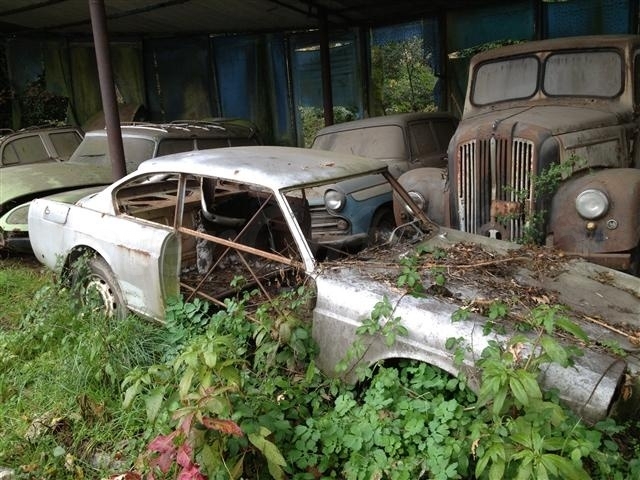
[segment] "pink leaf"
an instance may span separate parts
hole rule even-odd
[[[220,419],[216,419],[205,417],[201,420],[203,424],[206,428],[219,431],[222,433],[239,437],[243,437],[243,433],[240,427],[236,423],[231,420]]]

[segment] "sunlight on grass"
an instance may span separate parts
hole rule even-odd
[[[10,259],[0,260],[0,304],[2,307],[0,310],[0,329],[4,329],[13,328],[24,313],[24,307],[28,300],[33,298],[34,293],[46,283],[51,281],[51,273],[40,268],[33,259],[9,258]]]

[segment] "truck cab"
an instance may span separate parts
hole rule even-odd
[[[619,35],[563,38],[529,42],[498,48],[476,55],[471,61],[463,116],[449,145],[447,172],[430,169],[410,172],[399,180],[417,198],[422,197],[424,206],[433,217],[459,230],[515,242],[545,244],[603,265],[637,273],[640,236],[640,35]],[[409,214],[401,205],[395,209],[397,222],[407,221]]]

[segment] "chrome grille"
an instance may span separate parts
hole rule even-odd
[[[506,216],[492,220],[501,225],[506,232],[504,239],[515,241],[522,238],[526,219],[533,204],[532,175],[535,168],[534,147],[533,142],[521,139],[514,139],[511,143],[506,139],[473,140],[459,146],[457,154],[457,207],[461,231],[484,234],[483,228],[492,223],[491,212],[492,200],[520,203],[523,207],[523,214]]]
[[[339,217],[330,214],[324,206],[325,205],[315,206],[310,207],[312,237],[316,238],[320,238],[339,234],[343,235],[347,232],[338,228],[338,223]]]

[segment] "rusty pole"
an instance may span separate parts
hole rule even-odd
[[[89,0],[90,12],[99,79],[101,95],[107,133],[108,149],[114,181],[126,175],[126,169],[118,109],[109,50],[109,44],[106,23],[104,0]]]
[[[331,80],[331,70],[330,53],[328,27],[327,13],[324,8],[319,8],[320,46],[321,75],[322,81],[323,104],[325,127],[334,124],[332,89]]]

